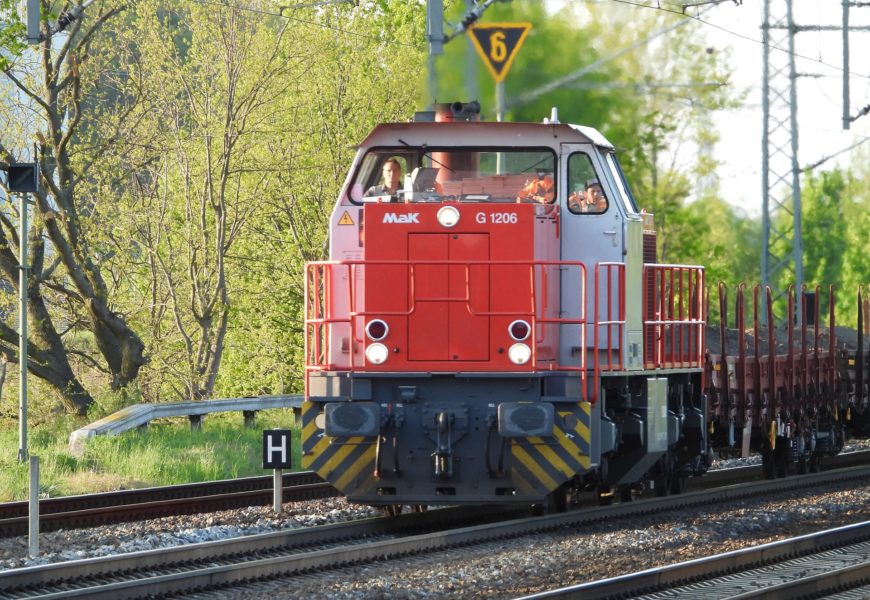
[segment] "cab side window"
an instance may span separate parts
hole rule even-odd
[[[575,214],[602,214],[608,209],[608,200],[604,193],[603,187],[594,169],[590,158],[585,153],[574,153],[569,157],[568,166],[569,195],[567,205],[569,211]]]

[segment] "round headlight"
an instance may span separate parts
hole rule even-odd
[[[453,206],[443,206],[437,213],[437,219],[440,224],[446,228],[450,228],[454,226],[459,222],[460,214],[457,208]]]
[[[516,320],[509,325],[509,336],[516,341],[523,341],[529,337],[531,330],[529,323],[523,320]]]
[[[389,350],[384,344],[378,343],[373,343],[366,348],[365,355],[368,361],[373,364],[379,365],[385,362],[389,355]]]
[[[369,322],[366,326],[366,335],[373,341],[379,341],[385,338],[389,330],[389,328],[385,321],[378,319],[376,319]]]
[[[524,365],[530,360],[532,352],[528,345],[521,343],[517,343],[512,345],[508,352],[509,359],[516,365]]]

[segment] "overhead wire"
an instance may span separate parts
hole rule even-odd
[[[699,22],[710,27],[717,29],[727,34],[756,44],[763,45],[764,41],[729,29],[725,27],[697,16],[684,13],[680,10],[671,9],[664,7],[658,1],[655,5],[651,4],[647,4],[633,0],[611,0],[612,2],[640,8],[650,9],[672,14]],[[819,59],[808,56],[795,52],[791,52],[774,44],[769,44],[770,48],[779,52],[792,55],[796,58],[798,58],[820,64],[837,71],[843,74],[844,71],[842,67],[828,63]],[[870,75],[854,73],[850,71],[849,75],[858,78],[870,78]]]
[[[831,159],[832,159],[861,145],[870,140],[870,137],[866,137],[830,155],[824,157],[805,167],[801,168],[801,172],[806,172],[812,170]]]
[[[664,7],[657,1],[655,5],[638,2],[634,0],[610,0],[614,2],[640,8],[647,8],[677,15],[694,20],[733,36],[758,44],[763,45],[763,41],[740,33],[704,19],[699,15],[693,16],[684,12]],[[774,44],[767,43],[771,49],[805,60],[825,66],[851,78],[852,77],[870,80],[870,75],[861,74],[850,71],[846,71],[840,66],[834,65],[823,60],[820,54],[818,59],[795,52],[791,52]],[[869,112],[863,111],[849,118],[852,123]]]

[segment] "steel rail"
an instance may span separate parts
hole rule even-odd
[[[40,532],[140,520],[149,518],[206,512],[270,504],[273,498],[272,477],[266,476],[159,487],[44,499],[40,501]],[[283,474],[283,493],[285,501],[307,500],[335,496],[337,491],[312,471]],[[0,537],[5,537],[26,534],[28,530],[27,520],[28,502],[0,503]]]
[[[272,476],[264,476],[206,482],[43,499],[40,503],[40,531],[45,532],[140,520],[168,516],[200,513],[270,504],[272,500]],[[338,493],[312,471],[283,474],[285,502],[334,497]],[[749,466],[710,471],[702,477],[692,477],[687,480],[687,489],[694,490],[762,479],[761,466]],[[28,531],[27,514],[28,502],[0,503],[0,537],[23,535]],[[870,450],[842,454],[824,459],[824,468],[840,468],[870,463]]]
[[[444,509],[418,515],[404,515],[397,519],[377,519],[245,537],[123,555],[50,564],[0,572],[0,596],[7,598],[45,597],[132,598],[241,584],[249,580],[289,576],[294,574],[447,549],[610,520],[675,510],[793,491],[805,491],[811,487],[866,479],[870,474],[870,465],[797,477],[766,481],[566,513],[492,522],[497,516],[491,507]],[[488,521],[450,530],[459,519],[475,519],[474,513],[487,516]],[[425,525],[441,528],[422,534],[416,531]],[[337,547],[322,549],[325,539],[337,543]],[[309,550],[303,546],[317,543],[321,549]],[[389,538],[371,541],[376,534]]]
[[[595,600],[605,598],[654,598],[658,599],[694,597],[739,599],[762,598],[769,600],[789,600],[846,590],[870,583],[870,521],[859,523],[684,562],[526,596],[519,600],[570,599]]]
[[[508,515],[517,513],[517,509],[494,510],[491,506],[477,507],[454,507],[422,513],[406,514],[391,518],[385,517],[304,528],[125,554],[0,571],[0,598],[58,598],[65,597],[108,598],[136,597],[158,592],[144,592],[139,589],[129,596],[120,592],[125,588],[136,589],[143,581],[128,581],[106,586],[105,580],[114,581],[122,577],[139,577],[151,583],[157,581],[157,587],[148,587],[165,593],[174,586],[161,587],[165,582],[192,572],[231,570],[233,566],[248,565],[303,556],[302,569],[321,568],[334,563],[310,559],[316,555],[329,556],[331,552],[340,552],[350,545],[367,546],[365,542],[377,536],[390,537],[422,530],[431,531],[456,525],[495,521]],[[335,546],[334,550],[322,550],[329,545]],[[256,558],[269,555],[273,558]]]

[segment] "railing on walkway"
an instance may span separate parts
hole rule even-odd
[[[703,356],[705,327],[704,302],[704,271],[702,267],[682,265],[645,264],[643,279],[643,320],[645,347],[644,360],[646,369],[702,368],[704,364]]]

